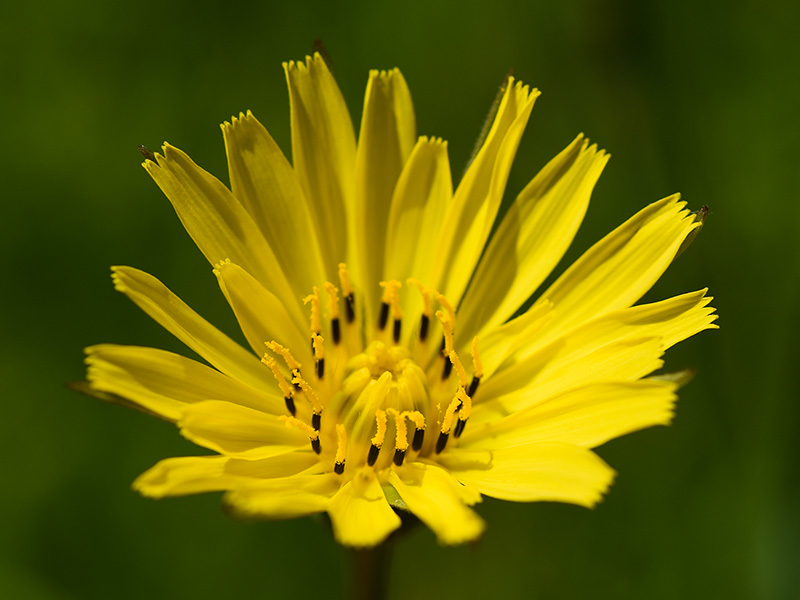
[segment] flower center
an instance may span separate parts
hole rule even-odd
[[[323,301],[319,287],[303,300],[310,308],[310,341],[308,357],[313,360],[313,369],[303,368],[289,349],[274,341],[266,343],[269,351],[262,360],[272,371],[284,396],[289,415],[281,417],[290,426],[308,433],[312,449],[338,474],[345,474],[345,467],[385,469],[402,466],[407,455],[427,456],[442,453],[452,435],[458,439],[466,425],[482,373],[476,337],[472,343],[473,373],[471,382],[453,346],[455,311],[447,299],[412,279],[407,282],[422,294],[423,308],[416,330],[402,342],[402,312],[399,292],[403,284],[397,281],[380,282],[383,292],[377,323],[372,331],[363,331],[356,309],[356,294],[351,285],[346,265],[338,267],[346,320],[341,322],[339,312],[339,289],[329,282],[325,283],[328,319],[323,323],[322,313]],[[441,345],[437,348],[431,334],[433,324],[432,297],[442,306],[434,317],[441,326]],[[322,337],[324,324],[330,333],[329,342]]]

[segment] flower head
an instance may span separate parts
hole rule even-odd
[[[444,140],[417,136],[410,94],[400,71],[370,72],[358,141],[336,82],[318,54],[301,63],[284,63],[291,104],[292,164],[250,112],[222,125],[229,166],[230,189],[170,144],[144,164],[207,259],[251,349],[244,349],[199,316],[153,276],[129,267],[113,268],[114,286],[211,365],[153,348],[101,345],[87,348],[88,380],[94,394],[122,400],[176,423],[182,435],[216,455],[165,459],[137,479],[133,487],[151,498],[224,490],[226,503],[238,514],[279,519],[328,512],[338,541],[355,547],[378,544],[400,526],[402,511],[410,511],[431,528],[443,544],[475,540],[485,527],[471,507],[485,495],[513,501],[551,500],[594,506],[615,474],[591,449],[615,437],[672,419],[676,383],[648,376],[662,366],[662,355],[671,345],[715,324],[704,290],[649,304],[634,305],[664,271],[700,223],[675,195],[649,205],[592,247],[520,314],[519,310],[549,275],[573,239],[608,155],[579,135],[522,190],[491,236],[513,158],[538,92],[509,77],[488,135],[455,191]]]

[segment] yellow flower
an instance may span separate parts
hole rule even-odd
[[[514,316],[560,260],[575,234],[608,156],[579,135],[520,192],[494,234],[490,236],[515,153],[538,92],[509,77],[490,130],[456,190],[452,188],[446,141],[417,136],[411,97],[400,71],[370,72],[358,141],[341,94],[323,60],[319,55],[284,65],[291,103],[292,165],[250,112],[222,125],[228,161],[231,190],[170,144],[143,165],[169,199],[190,236],[206,256],[253,352],[246,350],[199,316],[154,277],[131,267],[113,267],[114,286],[212,366],[153,348],[107,345],[87,348],[88,381],[94,395],[128,403],[176,423],[182,435],[217,455],[165,459],[135,480],[134,488],[152,498],[225,490],[225,502],[240,515],[276,519],[328,512],[338,542],[356,546],[377,545],[402,523],[398,515],[410,510],[447,545],[474,540],[484,531],[484,521],[470,508],[485,495],[513,501],[562,501],[592,507],[608,487],[615,473],[590,449],[622,434],[672,420],[676,385],[667,378],[646,378],[662,366],[662,353],[673,344],[713,325],[715,317],[704,290],[653,303],[633,306],[665,270],[700,222],[675,195],[649,205],[592,247],[518,316]]]

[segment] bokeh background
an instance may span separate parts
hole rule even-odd
[[[722,4],[692,1],[460,2],[112,2],[10,2],[0,24],[2,179],[0,250],[4,265],[0,298],[2,412],[0,416],[0,597],[13,599],[204,598],[336,598],[348,593],[349,558],[315,519],[243,525],[223,515],[216,494],[154,502],[129,491],[131,480],[161,458],[196,452],[166,423],[67,391],[64,382],[83,378],[82,347],[101,341],[151,345],[182,352],[183,348],[111,287],[108,266],[131,264],[156,275],[211,321],[232,334],[237,330],[208,265],[183,231],[169,204],[141,167],[137,144],[157,148],[165,139],[189,152],[198,163],[228,181],[219,123],[249,107],[289,153],[288,104],[280,61],[302,58],[321,37],[357,124],[368,69],[400,66],[414,95],[419,133],[448,138],[454,174],[460,174],[497,88],[508,70],[542,90],[517,157],[507,191],[514,193],[581,130],[613,154],[567,262],[643,205],[679,190],[693,207],[711,206],[707,227],[646,298],[658,299],[709,285],[722,329],[703,333],[668,352],[668,368],[698,367],[698,377],[682,393],[675,425],[629,435],[598,450],[621,474],[607,498],[594,512],[566,505],[484,502],[478,509],[490,526],[475,547],[441,548],[422,526],[396,544],[389,598],[793,598],[800,583],[800,502],[797,353],[800,257],[797,163],[800,54],[795,43],[799,5],[736,0]]]

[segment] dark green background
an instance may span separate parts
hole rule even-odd
[[[798,90],[797,8],[758,2],[462,2],[356,3],[334,2],[262,2],[239,6],[193,2],[12,3],[4,8],[1,27],[2,203],[0,254],[3,258],[0,536],[0,597],[16,599],[201,598],[334,598],[347,591],[348,556],[314,519],[245,525],[223,516],[216,494],[155,502],[130,492],[130,481],[161,458],[195,452],[168,424],[66,391],[63,382],[82,378],[82,347],[102,341],[183,349],[110,286],[109,264],[132,264],[158,276],[208,319],[232,333],[235,326],[208,266],[182,229],[167,201],[139,165],[138,143],[157,148],[165,138],[227,181],[219,122],[250,107],[288,152],[288,104],[280,61],[302,58],[320,36],[333,58],[338,79],[357,124],[368,68],[401,67],[415,99],[419,133],[448,138],[454,174],[460,174],[498,85],[511,66],[522,80],[543,89],[515,163],[508,191],[514,193],[581,130],[613,154],[569,259],[647,203],[679,190],[695,209],[707,203],[713,212],[699,240],[674,265],[648,297],[657,299],[710,285],[722,330],[704,333],[668,353],[668,368],[699,367],[699,376],[682,393],[674,426],[649,430],[609,443],[598,452],[620,472],[610,494],[595,511],[564,505],[485,502],[478,509],[490,525],[484,539],[474,547],[442,549],[423,527],[398,543],[391,572],[391,598],[791,598],[797,585],[800,549],[797,345],[798,324]]]

